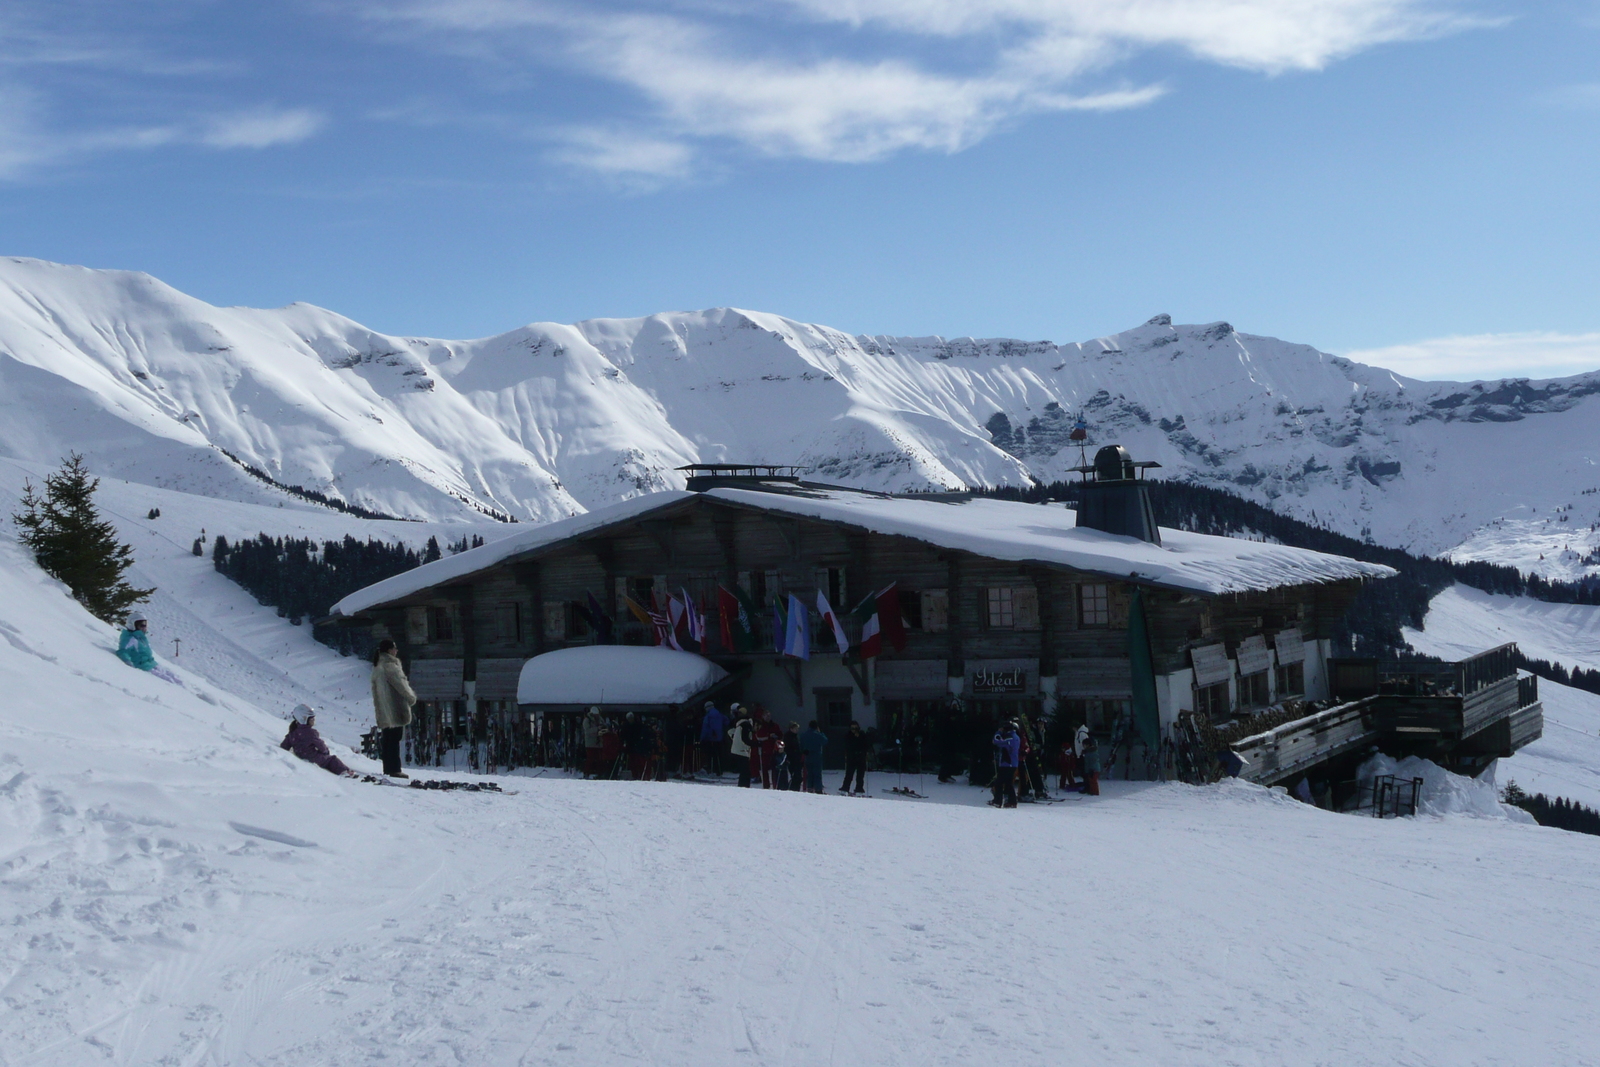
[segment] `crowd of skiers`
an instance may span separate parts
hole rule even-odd
[[[822,769],[829,738],[814,719],[803,729],[798,721],[789,722],[786,729],[760,705],[747,708],[735,701],[725,714],[713,701],[706,701],[699,716],[693,719],[655,718],[628,712],[618,721],[603,714],[598,706],[590,708],[581,725],[584,752],[583,771],[586,778],[629,778],[634,780],[736,776],[738,786],[823,793]],[[840,792],[866,793],[865,774],[873,738],[853,721],[844,738],[846,777]]]
[[[990,806],[1014,809],[1019,801],[1019,792],[1041,800],[1049,796],[1041,761],[1036,756],[1036,745],[1016,719],[1003,722],[992,738],[995,774],[991,784],[992,798]],[[1060,791],[1075,791],[1090,795],[1098,795],[1101,766],[1098,743],[1086,726],[1080,725],[1072,738],[1062,742],[1055,759]]]

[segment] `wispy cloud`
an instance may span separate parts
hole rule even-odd
[[[319,132],[326,124],[326,117],[320,112],[305,108],[282,109],[270,107],[263,107],[247,111],[217,116],[206,121],[199,130],[197,140],[204,145],[215,148],[262,148],[301,142]]]
[[[302,141],[318,132],[327,122],[323,114],[309,109],[283,109],[267,106],[240,112],[198,117],[179,123],[143,125],[120,125],[64,131],[53,128],[37,94],[14,86],[0,86],[0,180],[17,179],[54,164],[68,163],[108,152],[152,149],[175,145],[192,145],[221,150],[269,147]]]
[[[1334,60],[1380,44],[1417,39],[1480,24],[1431,0],[967,0],[750,0],[693,4],[644,0],[624,9],[567,6],[555,0],[370,0],[365,12],[389,25],[409,26],[428,46],[473,49],[510,60],[535,56],[628,88],[645,105],[626,134],[613,117],[589,150],[567,143],[557,158],[610,173],[687,174],[695,154],[712,140],[732,143],[765,155],[863,163],[906,150],[957,152],[1026,115],[1051,112],[1142,107],[1164,94],[1164,85],[1105,82],[1113,65],[1148,49],[1181,50],[1204,60],[1267,73],[1319,69]],[[929,47],[959,47],[961,64],[931,60]]]
[[[1600,370],[1600,333],[1570,334],[1551,332],[1531,332],[1454,336],[1346,353],[1348,359],[1392,370],[1411,377],[1432,380],[1472,380],[1510,377],[1553,378]]]

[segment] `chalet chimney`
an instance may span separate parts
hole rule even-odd
[[[1134,538],[1160,545],[1161,540],[1146,486],[1142,479],[1143,470],[1161,465],[1154,462],[1135,462],[1124,447],[1109,445],[1098,450],[1093,464],[1073,468],[1085,477],[1081,500],[1077,513],[1077,526]]]

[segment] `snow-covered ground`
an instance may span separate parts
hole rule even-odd
[[[152,648],[161,661],[175,663],[258,707],[281,713],[304,701],[324,708],[323,732],[350,745],[371,725],[368,667],[314,640],[309,623],[294,627],[214,569],[209,553],[217,534],[234,541],[262,534],[338,541],[347,535],[403,543],[420,550],[431,535],[443,545],[476,535],[491,541],[524,528],[495,522],[438,524],[360,519],[278,494],[276,505],[213,498],[106,477],[102,479],[95,503],[134,549],[136,562],[127,577],[134,586],[158,590],[143,608],[151,619]],[[14,513],[25,478],[39,487],[50,467],[0,458],[0,516]],[[193,556],[193,541],[204,530],[206,556]],[[5,537],[11,535],[10,522],[0,522]],[[160,518],[146,518],[152,508],[160,510]]]
[[[1600,940],[1600,840],[1491,818],[1431,817],[1386,822],[1324,813],[1240,782],[1209,789],[1111,782],[1102,798],[1001,812],[981,806],[979,790],[929,787],[944,803],[891,799],[875,775],[873,801],[673,783],[600,783],[542,776],[498,779],[516,795],[429,793],[342,780],[280,752],[282,683],[229,675],[221,685],[186,669],[289,634],[284,651],[261,650],[260,661],[294,681],[317,650],[276,617],[243,621],[174,661],[181,687],[128,668],[114,657],[115,631],[89,618],[6,538],[0,544],[0,915],[0,1062],[22,1064],[342,1065],[347,1064],[963,1064],[1600,1064],[1600,1016],[1591,997]],[[207,617],[218,608],[201,570],[176,596]],[[188,530],[156,567],[177,576]]]
[[[1600,607],[1549,603],[1529,598],[1490,594],[1457,583],[1438,594],[1431,602],[1421,630],[1403,628],[1402,637],[1420,652],[1453,661],[1513,640],[1527,656],[1600,671]]]
[[[1509,516],[1486,524],[1444,555],[1458,561],[1481,561],[1509,566],[1553,580],[1573,581],[1600,574],[1600,521],[1596,517],[1600,502],[1592,494],[1578,497],[1585,506],[1547,510],[1542,519],[1527,508],[1518,508]]]

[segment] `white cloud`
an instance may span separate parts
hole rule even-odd
[[[16,180],[54,164],[66,163],[110,152],[144,150],[180,144],[198,145],[215,149],[260,148],[301,141],[317,132],[326,123],[322,114],[304,109],[281,110],[269,107],[163,125],[127,125],[64,131],[53,128],[39,95],[16,86],[0,85],[0,180]]]
[[[425,44],[511,58],[513,65],[552,60],[635,90],[648,106],[635,134],[599,134],[592,145],[571,142],[557,154],[564,161],[613,173],[637,168],[638,173],[686,173],[694,150],[706,139],[729,141],[768,155],[846,162],[872,161],[906,149],[956,152],[1024,115],[1063,110],[1110,110],[1145,105],[1165,92],[1162,86],[1095,85],[1113,64],[1146,49],[1178,49],[1213,62],[1266,72],[1319,69],[1334,60],[1382,43],[1415,39],[1477,24],[1428,0],[716,0],[708,3],[640,0],[626,12],[564,5],[554,0],[369,0],[366,13],[387,23],[410,26]],[[927,60],[930,43],[943,47],[957,41],[965,66]]]
[[[859,25],[874,23],[918,34],[958,36],[1011,28],[1034,34],[1139,47],[1178,47],[1207,60],[1267,72],[1320,69],[1332,61],[1379,44],[1420,38],[1487,22],[1448,11],[1430,0],[982,0],[788,0],[793,6],[817,18]]]
[[[558,132],[556,139],[563,143],[552,154],[558,161],[596,171],[626,185],[648,187],[663,180],[686,178],[691,171],[692,150],[679,141],[651,137],[624,130],[594,127],[566,129]]]
[[[314,135],[327,123],[322,113],[308,109],[281,109],[265,107],[249,111],[214,117],[205,123],[198,136],[199,142],[213,148],[261,148],[300,142]]]
[[[1530,332],[1454,336],[1346,353],[1347,358],[1419,379],[1464,381],[1510,377],[1537,378],[1563,377],[1600,369],[1600,333],[1568,334],[1552,332]]]

